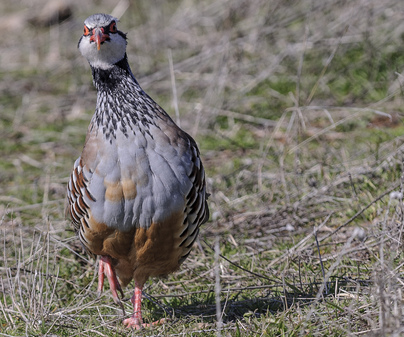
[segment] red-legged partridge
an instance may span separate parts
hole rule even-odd
[[[135,290],[131,300],[134,306],[134,314],[123,321],[125,325],[139,329],[143,326],[141,311],[142,288],[149,277],[163,276],[176,271],[189,254],[199,232],[199,226],[208,220],[209,213],[206,201],[205,176],[197,145],[192,137],[178,127],[161,107],[143,91],[132,73],[127,60],[126,49],[126,35],[117,29],[117,19],[107,14],[94,14],[84,21],[84,33],[78,44],[79,50],[88,61],[92,70],[93,82],[97,90],[97,105],[89,126],[82,154],[76,161],[67,187],[68,211],[80,240],[89,253],[100,255],[98,291],[102,291],[105,274],[108,278],[114,301],[119,304],[118,290],[122,294],[121,286],[125,286],[134,278]]]

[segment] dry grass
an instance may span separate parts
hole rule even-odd
[[[67,336],[121,336],[129,334],[122,326],[123,315],[107,292],[97,300],[94,271],[95,261],[84,255],[64,215],[65,186],[74,159],[79,155],[95,102],[89,67],[76,49],[84,18],[95,12],[112,12],[121,18],[120,28],[128,32],[128,58],[141,85],[198,141],[209,179],[211,219],[202,229],[201,240],[180,271],[166,279],[149,281],[145,290],[144,315],[149,322],[166,316],[168,324],[133,334],[175,336],[395,336],[403,335],[403,214],[402,191],[403,136],[402,111],[404,8],[398,1],[262,1],[258,0],[176,1],[98,2],[70,1],[71,16],[54,25],[48,19],[53,11],[39,1],[1,2],[0,113],[0,157],[0,225],[3,249],[0,258],[0,335]],[[126,291],[125,310],[130,314],[131,285]]]

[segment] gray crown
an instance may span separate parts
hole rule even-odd
[[[84,22],[84,24],[89,28],[99,27],[103,27],[107,25],[113,21],[118,21],[118,19],[110,15],[106,14],[105,14],[100,13],[89,16]]]

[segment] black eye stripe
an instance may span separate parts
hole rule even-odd
[[[111,22],[110,24],[104,27],[102,28],[104,28],[104,32],[107,33],[113,33],[111,34],[117,33],[116,22],[115,25],[115,31],[111,31],[110,28],[112,24]]]
[[[112,34],[118,33],[118,31],[115,24],[115,31],[111,31],[110,28],[111,24],[108,25],[103,27],[102,27],[104,31],[104,35],[105,34],[113,33]],[[86,26],[89,32],[89,35],[92,35],[92,33],[95,28],[96,27],[90,28]]]
[[[90,28],[86,26],[85,27],[88,31],[88,35],[91,35],[93,30],[93,28]]]

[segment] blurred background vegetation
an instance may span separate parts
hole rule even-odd
[[[0,220],[3,247],[0,259],[0,334],[5,335],[125,335],[120,308],[114,305],[108,292],[97,300],[94,282],[94,260],[85,255],[64,216],[65,186],[74,161],[80,154],[96,100],[89,65],[76,49],[86,17],[100,11],[120,18],[119,29],[128,33],[128,55],[132,70],[145,91],[159,103],[198,142],[207,174],[210,196],[211,220],[202,228],[201,241],[180,271],[166,279],[149,281],[144,302],[146,320],[169,317],[169,324],[141,332],[146,335],[307,336],[396,336],[404,332],[402,295],[403,289],[402,243],[403,217],[401,186],[403,147],[404,2],[389,0],[313,0],[291,1],[269,0],[225,0],[53,1],[3,0],[0,4]],[[221,288],[219,320],[216,313],[215,268],[219,270]],[[211,248],[217,237],[222,257],[216,260]],[[124,297],[130,298],[132,289],[129,285]],[[131,309],[130,301],[124,302],[128,315]]]

